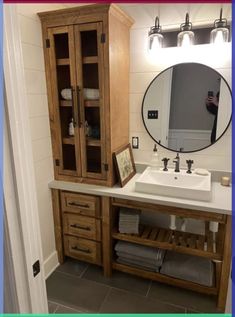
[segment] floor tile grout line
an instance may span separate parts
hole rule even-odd
[[[73,308],[75,307],[65,305],[63,304],[58,304],[58,306],[55,311],[58,311],[59,308],[62,307],[72,310],[75,312],[81,312],[81,311],[87,313],[90,311],[85,310],[84,311],[82,307],[80,311],[80,308],[81,307],[77,307],[78,309]]]
[[[85,279],[83,277],[84,275],[87,271],[90,266],[89,263],[80,274],[80,278]]]
[[[105,297],[104,298],[104,299],[99,308],[97,313],[99,314],[101,309],[102,309],[103,306],[110,293],[111,293],[112,287],[109,287],[109,289]]]
[[[63,275],[71,277],[80,278],[80,274],[79,276],[74,274],[69,273],[57,270],[56,272],[59,273],[63,274]]]
[[[167,305],[173,307],[175,307],[182,310],[191,309],[183,306],[177,305],[164,301],[160,300],[161,299],[156,299],[149,297],[145,296],[147,295],[141,295],[143,294],[136,293],[132,291],[111,286],[111,290],[112,289],[125,292],[135,296],[137,296],[147,299],[151,301],[157,300],[159,302]],[[151,283],[154,281],[150,281]]]
[[[75,311],[81,311],[87,313],[91,312],[90,311],[79,306],[71,306],[64,304],[62,304],[52,300],[48,300],[48,302],[52,303],[58,306],[58,307],[56,307],[55,311],[57,311],[59,307],[64,307]]]
[[[55,314],[59,307],[58,303],[57,306],[53,312],[53,314]]]

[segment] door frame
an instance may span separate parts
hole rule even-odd
[[[19,304],[20,313],[48,313],[47,297],[43,264],[43,260],[40,231],[35,179],[33,160],[31,139],[25,82],[21,40],[19,23],[16,6],[14,5],[6,5],[4,9],[4,74],[6,97],[7,104],[5,105],[6,115],[5,133],[8,132],[9,137],[8,148],[10,157],[5,157],[4,168],[4,195],[6,222],[10,233],[9,237],[13,259],[13,264],[14,276],[19,279],[19,272],[23,273],[21,277],[21,283],[16,284],[16,291]],[[40,271],[38,275],[34,277],[32,266],[38,259],[40,263]],[[9,178],[7,172],[10,168],[13,173],[14,184],[9,184]],[[22,300],[21,292],[24,286],[27,291]],[[13,254],[18,251],[21,255],[22,261]],[[14,200],[16,209],[10,207],[11,200]],[[18,236],[13,234],[13,224],[17,230]],[[3,145],[7,147],[7,142]]]

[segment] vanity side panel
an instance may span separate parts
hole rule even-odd
[[[51,189],[52,200],[53,208],[54,228],[55,232],[55,236],[56,248],[59,262],[61,265],[64,261],[63,239],[62,217],[61,216],[60,196],[60,194],[59,190],[53,189]]]
[[[223,250],[223,259],[221,271],[220,284],[218,297],[217,308],[223,312],[225,311],[226,302],[228,289],[230,269],[231,260],[232,252],[232,216],[227,216],[227,221],[225,229],[225,236]]]
[[[110,85],[110,109],[111,147],[111,153],[119,149],[120,147],[129,143],[129,64],[130,56],[129,58],[130,38],[130,33],[129,31],[131,24],[130,20],[121,14],[116,8],[112,6],[109,12],[109,63]]]

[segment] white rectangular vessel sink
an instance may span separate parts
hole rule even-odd
[[[172,169],[168,169],[168,171],[163,171],[161,168],[160,170],[152,167],[148,167],[135,182],[135,191],[144,193],[175,197],[196,200],[210,201],[211,197],[211,174],[209,171],[207,175],[197,175],[194,171],[190,174],[186,173],[186,170],[181,170],[180,172],[176,172]]]

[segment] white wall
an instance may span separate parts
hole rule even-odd
[[[38,204],[44,263],[46,277],[58,263],[57,255],[55,251],[55,245],[52,206],[50,191],[47,184],[54,179],[53,170],[52,152],[50,131],[48,109],[46,85],[42,40],[41,24],[36,12],[40,12],[64,8],[64,5],[42,4],[17,4],[17,10],[21,35],[25,77],[28,103],[28,113],[30,120],[31,134],[36,182]]]
[[[136,20],[131,30],[130,83],[130,143],[133,136],[138,136],[140,145],[139,149],[133,149],[135,162],[148,163],[151,158],[154,142],[146,132],[142,122],[141,113],[141,109],[144,93],[153,78],[166,68],[177,63],[184,62],[198,62],[209,66],[219,71],[221,75],[231,84],[231,43],[227,44],[223,50],[217,50],[211,45],[198,45],[191,48],[190,51],[186,51],[182,48],[165,48],[157,55],[151,59],[148,54],[147,49],[147,41],[149,28],[154,24],[155,15],[159,15],[161,23],[163,30],[170,29],[175,30],[179,28],[180,23],[184,22],[186,12],[189,12],[190,20],[194,26],[203,25],[213,25],[214,20],[218,18],[221,4],[155,4],[121,4],[120,6],[130,15]],[[194,160],[194,168],[198,167],[207,168],[213,170],[224,170],[231,171],[231,125],[229,129],[226,133],[217,143],[207,149],[196,153],[188,154],[181,154],[181,165],[183,166],[186,159],[190,158]],[[166,156],[172,159],[176,154],[159,146],[159,154],[161,158]],[[231,20],[231,4],[223,4],[223,16]]]

